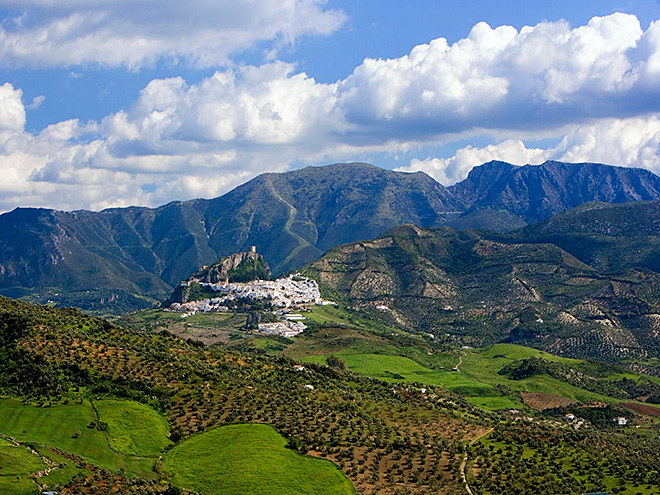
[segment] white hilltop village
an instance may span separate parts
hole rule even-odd
[[[321,297],[317,282],[297,273],[284,278],[279,278],[273,281],[261,280],[239,283],[222,282],[218,283],[199,283],[207,289],[218,293],[218,297],[182,303],[174,303],[170,306],[170,310],[182,313],[181,317],[185,318],[199,313],[218,312],[229,312],[227,302],[240,298],[258,299],[269,299],[273,306],[279,308],[275,313],[282,320],[274,323],[258,323],[258,331],[262,333],[287,337],[292,337],[304,331],[307,327],[302,321],[306,317],[292,312],[293,308],[299,310],[311,305],[335,305],[334,302],[325,300]]]

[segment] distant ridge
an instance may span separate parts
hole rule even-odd
[[[540,165],[515,166],[502,161],[492,161],[473,168],[466,179],[448,188],[454,194],[466,203],[470,211],[482,209],[503,210],[512,213],[528,224],[540,221],[561,212],[591,201],[600,201],[614,203],[660,199],[660,177],[645,169],[620,167],[591,163],[572,164],[555,161],[548,161]]]
[[[175,202],[154,209],[137,207],[108,209],[100,212],[79,211],[65,212],[42,209],[20,208],[0,216],[0,293],[43,302],[50,300],[60,304],[113,313],[151,306],[168,295],[174,285],[201,267],[229,254],[244,251],[254,244],[277,275],[299,267],[321,255],[324,251],[337,244],[373,237],[394,226],[408,222],[429,226],[449,221],[464,209],[463,203],[426,174],[394,172],[366,164],[355,163],[303,168],[292,172],[263,174],[218,198]]]
[[[467,179],[447,189],[424,173],[400,173],[361,163],[335,164],[322,167],[308,167],[290,172],[263,174],[220,197],[170,203],[155,209],[139,207],[114,208],[96,212],[84,211],[66,212],[43,209],[22,208],[0,215],[0,293],[13,297],[26,297],[34,301],[73,305],[102,313],[119,313],[153,305],[170,294],[174,285],[199,269],[224,256],[256,246],[276,275],[301,267],[337,245],[376,237],[394,226],[408,223],[423,227],[449,225],[460,229],[479,228],[509,231],[589,201],[621,202],[660,198],[660,178],[645,170],[594,164],[568,164],[556,162],[520,167],[502,162],[490,162],[472,170]]]

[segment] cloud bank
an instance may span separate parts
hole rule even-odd
[[[181,61],[196,67],[216,67],[226,64],[232,55],[266,41],[274,43],[271,52],[281,45],[290,44],[303,35],[329,34],[338,29],[347,19],[341,11],[325,9],[325,0],[188,0],[184,2],[172,0],[1,0],[0,5],[11,13],[0,25],[0,64],[9,67],[52,67],[91,64],[137,68],[163,60],[175,64]]]
[[[467,37],[451,45],[441,38],[413,48],[408,55],[395,59],[367,59],[347,77],[332,84],[321,84],[292,65],[277,60],[260,66],[223,68],[194,85],[181,78],[157,79],[147,84],[132,107],[91,123],[69,121],[50,126],[36,135],[25,132],[25,110],[20,89],[7,84],[0,86],[0,165],[8,181],[0,188],[0,211],[27,204],[71,208],[95,208],[133,204],[158,205],[173,199],[215,196],[261,172],[287,170],[291,165],[349,160],[365,153],[396,153],[413,150],[422,157],[425,147],[473,138],[488,139],[493,143],[483,147],[465,147],[449,158],[414,159],[404,170],[424,170],[445,184],[464,179],[471,167],[494,158],[518,163],[538,163],[550,158],[571,161],[595,161],[644,167],[660,173],[660,21],[653,22],[645,32],[634,15],[615,14],[605,17],[594,17],[587,25],[573,28],[565,22],[545,22],[518,30],[508,26],[493,28],[484,23],[476,24]],[[308,8],[309,15],[328,20],[326,30],[336,29],[341,15],[323,9],[323,2],[301,0],[293,4]],[[207,56],[192,45],[186,57],[197,64]],[[31,0],[30,4],[48,11],[56,2]],[[555,143],[545,148],[529,147],[524,143],[538,140]],[[302,24],[293,31],[292,38],[310,30]],[[41,63],[38,51],[30,63]],[[286,33],[286,28],[273,28],[275,33]],[[94,62],[111,63],[98,56]],[[227,57],[227,50],[214,63]],[[77,63],[93,60],[84,56]]]

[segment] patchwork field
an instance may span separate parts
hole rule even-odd
[[[526,404],[533,409],[541,411],[550,408],[566,406],[576,403],[569,399],[549,393],[542,393],[522,392],[522,396],[525,403]]]
[[[660,417],[660,407],[645,404],[633,403],[623,402],[625,403],[621,403],[622,406],[633,411],[644,415],[656,417]]]
[[[170,450],[164,458],[164,471],[176,485],[201,492],[207,495],[262,495],[268,495],[276,493],[322,495],[338,495],[355,493],[351,482],[336,466],[328,461],[302,456],[286,447],[286,440],[271,427],[266,425],[249,424],[224,426],[193,436]]]

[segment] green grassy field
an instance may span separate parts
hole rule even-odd
[[[181,313],[166,311],[159,309],[150,309],[127,315],[118,319],[117,323],[126,327],[137,330],[152,331],[166,329],[170,331],[186,323],[213,328],[220,328],[237,329],[245,325],[246,318],[245,314],[207,313],[199,313],[184,319],[181,318]]]
[[[0,432],[14,437],[20,441],[55,446],[84,458],[97,466],[113,470],[123,469],[126,473],[149,477],[154,477],[155,458],[126,456],[115,452],[110,448],[105,433],[87,426],[97,419],[90,403],[85,401],[81,404],[56,405],[49,407],[37,407],[23,404],[13,399],[0,399]]]
[[[422,346],[397,347],[391,343],[375,337],[363,336],[357,331],[348,329],[325,329],[312,338],[300,340],[285,352],[291,357],[324,365],[328,356],[335,355],[352,371],[395,383],[413,382],[444,387],[460,395],[473,404],[489,410],[496,410],[523,407],[521,392],[553,394],[578,402],[599,401],[613,403],[621,401],[603,394],[588,390],[546,374],[542,374],[521,380],[511,380],[508,376],[497,373],[504,367],[518,361],[535,357],[560,364],[574,367],[587,366],[587,361],[564,358],[534,349],[510,344],[497,344],[483,349],[464,349],[442,353],[426,352]],[[604,382],[620,380],[641,380],[641,375],[613,371],[608,375],[600,377]],[[460,372],[450,371],[461,359]]]
[[[423,366],[409,358],[403,356],[376,354],[352,354],[339,352],[334,355],[346,363],[349,370],[376,378],[397,383],[406,382],[414,382],[426,385],[435,385],[455,391],[474,404],[490,410],[504,409],[516,407],[516,403],[501,394],[496,388],[485,382],[473,379],[459,372],[449,370],[431,369]],[[328,356],[320,355],[306,357],[304,361],[325,364]]]
[[[310,320],[320,323],[331,324],[336,324],[340,326],[346,326],[375,333],[411,334],[396,327],[388,325],[381,321],[377,321],[369,317],[366,318],[350,311],[340,306],[335,306],[330,305],[326,306],[312,306],[306,311],[300,312]]]
[[[465,351],[460,369],[463,374],[472,379],[495,386],[503,385],[515,391],[524,392],[551,393],[579,402],[594,401],[612,402],[612,399],[600,394],[583,389],[545,375],[535,376],[522,380],[511,380],[506,376],[497,374],[499,370],[515,361],[532,357],[540,357],[548,361],[578,365],[583,361],[555,356],[535,349],[509,344],[498,344],[482,349],[473,349]]]
[[[246,424],[220,427],[192,437],[171,449],[165,456],[163,470],[176,485],[201,492],[205,495],[245,495],[295,494],[333,495],[352,494],[356,492],[347,477],[334,465],[328,461],[303,456],[285,447],[287,441],[268,425]]]
[[[341,351],[334,355],[344,361],[347,367],[352,371],[388,381],[399,382],[415,382],[445,386],[451,379],[445,379],[443,375],[450,375],[454,372],[440,370],[432,370],[421,365],[407,357],[395,355],[350,353]],[[305,361],[326,364],[327,355],[306,356]]]
[[[246,315],[244,314],[207,313],[198,313],[185,319],[186,323],[215,328],[217,327],[238,329],[244,326],[246,321]]]
[[[114,400],[104,400],[94,403],[100,420],[108,424],[108,435],[110,447],[117,452],[128,455],[146,457],[157,457],[170,443],[168,436],[169,428],[166,420],[159,413],[149,406],[135,402]]]
[[[39,458],[32,454],[25,448],[17,446],[0,438],[0,493],[4,494],[19,495],[32,495],[38,492],[38,488],[34,481],[28,475],[44,469],[48,466]]]
[[[148,309],[124,316],[118,319],[117,318],[117,323],[123,324],[150,325],[157,327],[163,325],[165,326],[179,322],[181,320],[180,313],[168,312],[161,309]]]
[[[349,319],[350,315],[344,310],[331,306],[315,306],[308,311],[301,313],[310,320],[322,323],[334,323],[342,325],[346,325],[349,324]]]
[[[497,410],[501,410],[510,409],[518,407],[518,403],[505,396],[493,397],[484,396],[486,397],[474,396],[465,396],[467,401],[475,405],[484,409],[496,411]]]

